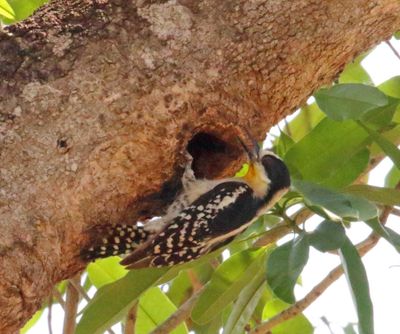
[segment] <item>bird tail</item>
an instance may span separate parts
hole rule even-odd
[[[147,241],[152,233],[144,228],[144,226],[130,225],[118,225],[113,225],[96,227],[96,232],[93,233],[95,241],[90,243],[89,247],[83,249],[80,254],[81,258],[86,261],[93,261],[99,258],[103,258],[111,256],[127,254],[131,252],[142,244]],[[101,236],[100,240],[97,238]]]

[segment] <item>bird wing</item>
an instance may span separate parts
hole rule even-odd
[[[262,205],[262,201],[254,196],[251,187],[244,182],[236,181],[222,182],[209,191],[201,195],[190,205],[183,210],[157,234],[122,260],[121,264],[126,265],[129,269],[150,266],[160,267],[183,263],[193,260],[215,248],[220,244],[239,233],[250,223]]]

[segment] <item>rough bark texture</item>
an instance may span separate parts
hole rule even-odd
[[[136,220],[160,213],[178,190],[184,149],[196,133],[188,147],[195,157],[194,167],[198,176],[217,177],[231,173],[240,163],[240,151],[234,139],[240,128],[248,128],[260,140],[268,128],[303,103],[316,88],[333,80],[346,63],[356,55],[390,36],[400,25],[400,2],[396,0],[330,0],[326,1],[242,0],[231,1],[209,0],[134,1],[90,0],[56,1],[36,13],[31,19],[0,33],[0,333],[13,333],[37,310],[55,282],[72,276],[86,265],[79,260],[79,250],[88,240],[88,228],[97,224]]]

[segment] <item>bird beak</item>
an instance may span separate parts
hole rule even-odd
[[[253,143],[253,153],[257,161],[261,160],[260,159],[260,147],[257,141],[256,140],[253,136],[249,135]]]
[[[238,140],[244,149],[248,156],[250,161],[252,162],[260,160],[259,159],[259,146],[256,140],[251,136],[250,137],[251,139],[253,144],[253,148],[251,151],[248,147],[241,139],[240,137],[237,137]]]

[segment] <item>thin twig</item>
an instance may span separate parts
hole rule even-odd
[[[387,155],[383,152],[378,152],[377,154],[373,156],[368,165],[364,170],[357,178],[353,183],[354,184],[363,184],[367,183],[369,172],[379,165],[386,156]],[[400,146],[400,139],[397,138],[393,140],[393,144],[397,145],[395,146]]]
[[[397,51],[389,40],[387,41],[386,42],[386,43],[390,48],[394,54],[395,54],[398,59],[400,59],[400,55],[398,51]]]
[[[390,213],[397,216],[400,216],[400,209],[396,208],[393,208],[392,212]]]
[[[91,299],[86,292],[82,287],[80,284],[80,282],[78,281],[71,280],[70,282],[82,297],[83,297],[88,303]]]
[[[283,222],[284,223],[277,224],[275,227],[268,231],[254,243],[253,247],[261,247],[266,246],[278,240],[284,236],[289,232],[293,230],[293,227],[291,223]],[[314,214],[308,208],[304,208],[297,212],[293,218],[291,218],[291,222],[293,221],[297,226],[302,224],[309,218]]]
[[[297,302],[292,306],[278,314],[253,330],[250,334],[255,334],[268,333],[272,328],[281,323],[292,318],[301,313],[316,299],[335,281],[342,275],[343,271],[342,267],[339,266],[335,268],[318,284],[302,299]]]
[[[219,259],[213,258],[209,260],[209,263],[214,270],[217,269],[220,264],[221,263],[217,260]]]
[[[357,246],[357,248],[360,254],[360,256],[362,256],[370,250],[376,245],[380,238],[380,236],[374,232],[371,232],[371,233],[364,241],[360,242]],[[383,226],[384,225],[386,224],[387,220],[393,209],[392,207],[386,206],[385,206],[380,215],[379,220]],[[396,189],[400,189],[400,183],[396,185]]]
[[[82,296],[88,303],[91,299],[81,285],[79,281],[70,280],[69,283],[71,283],[81,296]],[[61,306],[64,308],[65,304],[60,293],[56,288],[55,291],[58,294],[57,297],[59,301]],[[110,328],[106,331],[110,334],[115,334],[113,330]]]
[[[250,334],[261,334],[270,333],[271,329],[277,325],[296,316],[301,313],[312,303],[334,282],[343,274],[343,267],[339,265],[329,272],[329,274],[318,284],[303,298],[290,307],[270,319],[266,322],[256,327]],[[357,245],[360,256],[364,256],[368,252],[376,245],[379,240],[379,236],[372,232],[365,240]],[[383,225],[386,221],[392,209],[389,207],[385,207],[379,218]]]
[[[203,285],[199,280],[197,277],[195,272],[191,269],[190,268],[187,272],[188,276],[193,288],[193,291],[197,291],[203,287]]]
[[[74,285],[76,285],[70,282],[74,280],[76,284],[80,284],[80,276],[78,275],[73,278],[69,280],[67,287],[66,294],[66,298],[65,313],[63,329],[63,334],[74,334],[76,325],[76,320],[77,310],[79,302],[80,296],[78,291]]]
[[[271,229],[268,231],[253,244],[254,247],[261,247],[266,246],[274,242],[275,242],[287,234],[291,231],[292,231],[291,227],[285,223],[283,224],[279,224],[275,227]]]
[[[65,309],[65,301],[64,301],[62,296],[60,292],[59,292],[57,288],[54,288],[52,293],[53,295],[53,297],[55,297],[62,308]]]
[[[163,323],[150,333],[153,334],[162,334],[169,333],[182,322],[189,317],[192,309],[195,303],[200,296],[203,291],[204,291],[205,287],[204,286],[198,290],[183,304],[179,307],[177,311],[173,314]]]
[[[137,303],[135,303],[135,304],[129,311],[127,315],[124,332],[124,334],[134,334],[135,332],[135,327],[137,311]]]
[[[48,322],[48,326],[49,334],[53,334],[52,327],[52,309],[53,301],[53,297],[52,294],[49,298],[48,311],[48,319],[47,317]]]

